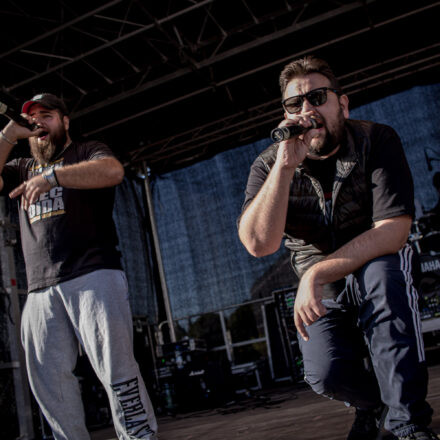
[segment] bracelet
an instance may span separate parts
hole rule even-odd
[[[17,143],[17,141],[14,142],[7,138],[3,132],[4,131],[0,131],[0,135],[2,139],[3,139],[8,143],[12,145],[16,145]]]
[[[60,186],[59,182],[57,177],[55,168],[53,168],[53,176],[55,180],[57,186]]]
[[[42,173],[42,177],[48,182],[51,188],[53,188],[60,185],[59,184],[59,183],[56,176],[55,171],[53,167],[50,168]]]

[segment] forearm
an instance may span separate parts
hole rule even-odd
[[[114,186],[118,184],[122,181],[124,174],[123,167],[117,159],[110,157],[82,162],[64,167],[56,168],[56,175],[59,185],[67,188],[84,189],[90,189],[108,187]]]
[[[0,139],[0,174],[3,170],[3,168],[12,149],[13,145],[4,145],[7,144],[4,140]],[[4,184],[2,177],[0,176],[0,192],[3,188]]]
[[[16,142],[15,138],[7,132],[8,125],[2,129],[2,135],[0,135],[0,175],[3,170],[3,168]],[[0,190],[3,189],[3,180],[0,176]]]
[[[309,152],[309,146],[313,137],[312,131],[308,130],[304,135],[296,136],[285,141],[280,142],[278,146],[275,163],[262,187],[254,199],[244,212],[240,220],[239,235],[240,239],[250,254],[259,257],[274,253],[279,249],[285,229],[291,183],[296,169],[304,160]],[[311,128],[310,114],[305,113],[294,118],[296,121],[284,119],[279,125],[280,127],[296,123]]]
[[[239,235],[240,239],[248,251],[253,255],[258,257],[268,255],[275,252],[279,249],[285,228],[290,186],[294,171],[293,169],[286,169],[275,165],[269,174],[267,179],[255,198],[247,208],[240,219],[239,230]]]
[[[30,129],[20,125],[13,121],[11,121],[1,130],[3,135],[0,135],[0,175],[3,170],[5,163],[6,163],[10,153],[16,144],[19,139],[25,139],[31,136],[40,134],[43,129],[37,128],[32,131]],[[4,189],[3,188],[3,180],[0,176],[0,190]]]
[[[13,147],[13,145],[7,142],[1,137],[0,138],[0,173],[1,173],[6,162]]]
[[[398,252],[406,243],[411,224],[411,216],[401,216],[395,218],[387,219],[379,222],[371,229],[359,235],[331,254],[313,266],[307,271],[317,284],[322,285],[338,280],[352,273],[369,261],[375,258],[388,254]]]

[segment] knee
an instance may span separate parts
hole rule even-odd
[[[343,384],[344,378],[348,377],[344,365],[345,363],[343,360],[334,361],[327,365],[325,363],[315,366],[318,367],[310,370],[305,369],[305,374],[304,378],[305,380],[317,394],[323,395],[330,398],[337,398],[340,388],[345,388]]]

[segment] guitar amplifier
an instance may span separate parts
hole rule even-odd
[[[420,315],[422,320],[438,317],[440,316],[440,255],[421,254],[419,258],[420,262],[420,281],[418,285],[419,301],[419,307]]]

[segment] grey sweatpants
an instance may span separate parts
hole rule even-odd
[[[99,270],[42,290],[29,293],[22,317],[22,341],[25,349],[27,369],[32,390],[57,440],[86,440],[90,438],[85,425],[85,419],[79,384],[72,371],[76,365],[78,353],[78,340],[86,353],[95,372],[105,388],[110,402],[115,430],[120,440],[137,439],[156,439],[157,424],[151,403],[133,353],[132,320],[128,299],[126,275],[120,270]]]

